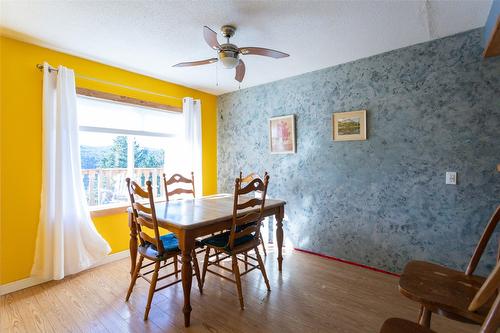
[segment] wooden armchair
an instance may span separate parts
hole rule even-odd
[[[240,178],[235,179],[235,184],[233,210],[233,217],[230,231],[203,239],[202,243],[207,246],[203,268],[202,281],[203,285],[207,271],[220,277],[236,284],[241,309],[244,309],[241,282],[241,276],[255,269],[259,269],[263,276],[268,290],[270,290],[270,286],[264,265],[258,249],[260,242],[260,226],[263,214],[269,177],[267,174],[262,181],[258,178],[253,180],[242,188]],[[253,267],[240,273],[238,261],[246,262],[242,259],[238,258],[241,253],[253,260],[255,264],[251,263],[244,263]],[[216,266],[235,275],[235,280],[218,272],[209,269],[210,266]],[[218,258],[214,261],[210,261],[211,256],[209,251],[213,250],[223,253],[223,258]],[[228,258],[232,258],[232,270],[219,263]],[[260,191],[262,194],[260,198],[256,198],[255,195],[251,196],[255,191]],[[248,252],[254,250],[256,257],[249,255]]]
[[[466,311],[474,313],[480,309],[485,307],[485,305],[490,304],[488,312],[479,331],[481,333],[496,333],[500,325],[500,294],[498,294],[498,289],[500,286],[500,263],[497,263],[495,268],[488,277],[488,279],[482,284],[480,288],[475,294],[472,300],[466,307]],[[385,321],[379,333],[436,333],[429,328],[400,318],[391,318]]]
[[[182,281],[183,280],[177,278],[180,271],[177,266],[177,256],[181,254],[179,247],[178,239],[172,233],[160,236],[159,226],[156,218],[154,198],[151,182],[146,181],[147,191],[145,191],[136,183],[127,178],[126,181],[132,209],[133,211],[133,217],[140,243],[138,248],[139,258],[138,262],[132,276],[126,299],[128,302],[138,277],[145,279],[150,284],[149,293],[144,316],[144,320],[147,320],[151,305],[152,300],[155,292],[163,289]],[[194,272],[198,281],[198,286],[201,294],[202,290],[198,261],[195,254],[193,252]],[[159,278],[159,270],[174,264],[174,271]],[[156,288],[157,282],[170,277],[175,275],[175,280],[163,286]],[[135,196],[148,200],[149,207],[135,201]],[[141,270],[153,265],[155,267],[143,273]],[[143,265],[144,258],[152,262]],[[149,230],[154,236],[149,235],[145,230]],[[146,276],[152,274],[151,280]],[[168,262],[171,258],[172,262]]]
[[[481,325],[487,316],[491,303],[487,303],[473,312],[469,310],[468,305],[478,289],[483,285],[485,278],[473,274],[477,265],[500,219],[500,205],[491,217],[472,256],[465,272],[455,270],[439,265],[422,261],[410,261],[405,267],[399,282],[399,291],[405,296],[421,304],[421,308],[418,321],[421,325],[429,328],[433,312],[459,321]],[[499,262],[500,248],[497,257],[497,263]]]

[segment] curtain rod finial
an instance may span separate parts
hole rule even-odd
[[[48,66],[48,71],[51,72],[58,72],[58,69],[53,67],[49,65]],[[44,67],[44,64],[37,64],[36,67],[38,69],[41,71],[43,71]]]

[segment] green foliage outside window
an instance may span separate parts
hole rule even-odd
[[[81,146],[81,163],[82,169],[113,168],[127,168],[127,153],[128,149],[127,138],[126,136],[118,136],[114,138],[112,146],[99,147],[87,146]],[[133,149],[134,148],[134,168],[159,168],[163,167],[164,159],[164,150],[160,149],[154,149],[140,146],[134,139]]]

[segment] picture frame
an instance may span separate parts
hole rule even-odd
[[[295,124],[295,119],[294,115],[289,115],[285,116],[273,117],[269,119],[269,148],[271,154],[294,154],[296,151]]]
[[[366,130],[366,110],[357,110],[359,111],[344,112],[340,112],[334,113],[332,118],[333,126],[333,141],[352,141],[365,140],[367,139]]]

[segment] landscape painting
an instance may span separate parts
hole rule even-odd
[[[343,141],[362,140],[366,140],[366,110],[359,110],[361,111],[344,112],[334,113],[333,118],[333,137],[334,141]]]
[[[288,116],[276,117],[269,119],[269,140],[270,152],[273,154],[284,154],[295,153],[295,128],[294,115],[290,115]]]
[[[343,119],[338,121],[338,134],[341,135],[351,135],[360,134],[360,118],[358,117],[351,117],[353,118],[349,118]]]

